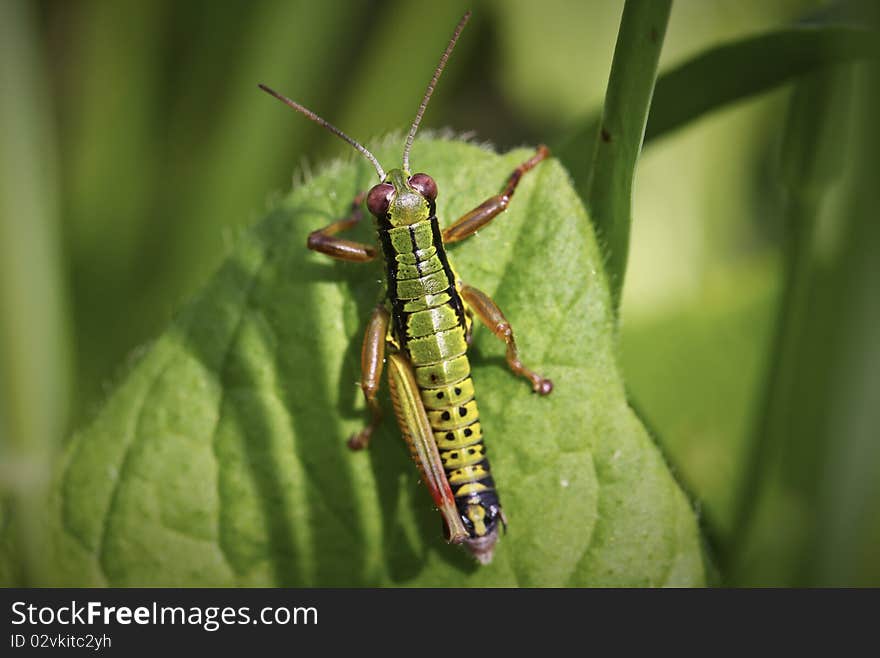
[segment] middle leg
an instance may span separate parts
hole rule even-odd
[[[466,303],[487,327],[491,329],[496,336],[507,344],[506,357],[508,365],[513,372],[528,379],[531,383],[534,391],[542,395],[547,395],[553,391],[553,384],[551,380],[542,376],[527,368],[520,359],[511,325],[495,302],[484,292],[462,283],[460,293]]]

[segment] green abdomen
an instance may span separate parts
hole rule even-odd
[[[450,485],[460,510],[476,499],[487,509],[500,508],[485,453],[467,351],[465,314],[445,251],[436,217],[407,227],[379,229],[380,240],[386,258],[388,290],[395,334],[402,348],[409,356]],[[463,513],[469,531],[474,531]]]

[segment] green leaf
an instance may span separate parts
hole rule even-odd
[[[360,343],[366,317],[381,291],[381,266],[338,263],[304,249],[307,233],[346,213],[353,196],[373,183],[372,169],[360,162],[334,165],[298,189],[244,237],[213,279],[131,370],[91,425],[72,439],[58,467],[51,500],[51,580],[54,584],[159,585],[414,586],[699,585],[705,577],[695,515],[627,402],[613,347],[613,324],[606,281],[592,227],[561,165],[550,160],[524,178],[509,212],[450,252],[463,279],[494,296],[514,326],[526,362],[555,380],[556,391],[542,399],[504,367],[502,346],[486,328],[476,327],[472,360],[488,448],[510,526],[489,566],[480,568],[463,550],[442,541],[441,521],[409,458],[386,399],[387,421],[366,453],[351,453],[344,441],[365,419],[358,382]],[[499,189],[509,172],[532,151],[520,150],[502,156],[463,142],[425,139],[416,142],[412,162],[438,180],[440,220],[446,224]],[[376,151],[385,164],[399,160],[402,140],[394,138]],[[371,241],[371,227],[361,226],[353,237]]]

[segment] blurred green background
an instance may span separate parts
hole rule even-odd
[[[67,435],[93,415],[114,381],[217,266],[240,231],[260,217],[274,197],[328,158],[351,156],[337,140],[258,91],[262,81],[300,101],[361,141],[407,127],[452,27],[468,6],[475,11],[422,125],[470,134],[503,150],[524,144],[557,143],[601,108],[623,3],[520,0],[442,3],[266,0],[235,2],[4,0],[0,4],[0,492],[4,499],[0,543],[27,533],[52,457]],[[636,176],[632,241],[621,315],[620,355],[634,404],[657,435],[670,463],[698,506],[722,585],[880,585],[880,383],[877,208],[853,193],[860,171],[852,172],[866,117],[864,64],[847,65],[721,108],[646,145]],[[673,7],[660,62],[661,73],[719,44],[813,19],[838,16],[838,7],[802,0],[678,0]],[[33,582],[26,541],[15,563],[0,565],[0,583]],[[812,152],[783,138],[811,116],[817,123],[804,129],[823,140]],[[809,262],[785,256],[799,240],[809,240]],[[817,108],[805,120],[797,107]]]

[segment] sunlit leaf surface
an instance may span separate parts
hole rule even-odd
[[[366,317],[381,291],[379,266],[335,263],[304,248],[307,233],[346,213],[353,195],[372,184],[373,171],[360,163],[336,164],[299,187],[241,239],[221,268],[119,384],[93,422],[72,440],[58,468],[50,507],[55,583],[125,585],[488,585],[698,585],[704,578],[695,515],[627,401],[614,353],[608,289],[592,229],[561,165],[549,160],[524,179],[508,212],[478,234],[450,250],[461,278],[494,296],[514,326],[525,359],[557,384],[553,395],[541,399],[503,366],[503,347],[486,328],[476,328],[472,362],[489,453],[510,525],[489,567],[479,567],[460,549],[443,542],[440,519],[419,480],[391,415],[367,453],[350,453],[344,439],[359,427],[364,417],[358,382],[361,334]],[[500,156],[465,142],[427,139],[416,143],[412,164],[437,178],[440,221],[445,224],[499,189],[512,168],[531,153],[527,149]],[[387,167],[399,161],[399,139],[376,149]],[[372,229],[365,225],[355,232],[369,241]]]

